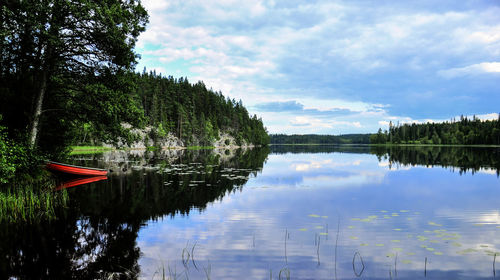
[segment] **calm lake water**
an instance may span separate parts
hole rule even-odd
[[[496,148],[378,148],[347,146],[274,146],[270,148],[244,151],[214,151],[118,152],[73,157],[76,164],[109,168],[113,170],[108,180],[82,185],[67,189],[71,200],[69,208],[58,213],[59,219],[53,223],[1,225],[0,232],[0,278],[66,279],[71,278],[100,279],[114,274],[117,278],[160,279],[164,276],[176,279],[411,279],[493,279],[500,274],[500,216],[500,150]]]

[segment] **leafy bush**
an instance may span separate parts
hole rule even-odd
[[[16,173],[32,173],[37,168],[40,158],[36,153],[29,148],[21,144],[15,142],[9,139],[6,132],[6,128],[0,125],[0,184],[6,183],[16,175]],[[0,119],[1,121],[1,114]]]
[[[16,169],[15,165],[12,159],[11,154],[13,153],[13,149],[12,144],[8,140],[4,128],[0,126],[0,183],[5,183],[14,176]]]

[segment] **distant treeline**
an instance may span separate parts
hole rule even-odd
[[[370,144],[370,134],[348,134],[335,136],[333,135],[321,135],[311,134],[299,135],[271,134],[270,136],[271,140],[271,144]]]
[[[500,145],[500,115],[498,120],[491,120],[483,121],[475,117],[471,120],[466,117],[461,117],[459,121],[455,121],[440,123],[411,124],[395,125],[390,124],[389,131],[382,132],[382,129],[379,129],[377,134],[372,134],[369,141],[373,144],[441,144],[464,145]]]

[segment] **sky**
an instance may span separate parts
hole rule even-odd
[[[313,133],[323,134],[369,133],[388,128],[389,121],[404,123],[436,121],[444,121],[461,116],[475,116],[485,119],[497,118],[500,110],[500,0],[379,1],[357,0],[335,1],[310,0],[256,1],[216,0],[183,1],[142,0],[150,16],[146,31],[140,35],[136,47],[136,52],[141,55],[136,71],[154,70],[164,76],[185,77],[192,83],[203,81],[207,87],[243,103],[250,113],[261,118],[270,133],[301,134]]]

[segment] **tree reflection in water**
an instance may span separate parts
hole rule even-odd
[[[467,172],[474,173],[484,169],[495,171],[498,177],[500,174],[500,148],[472,147],[429,146],[390,146],[386,147],[382,146],[371,147],[371,153],[377,155],[379,161],[387,160],[390,167],[407,166],[439,166],[456,170],[461,174]]]
[[[276,145],[271,147],[271,152],[276,154],[297,153],[352,153],[363,154],[370,153],[376,155],[379,161],[388,161],[389,167],[394,168],[409,166],[438,166],[458,170],[461,174],[465,172],[475,173],[483,169],[492,170],[496,172],[497,176],[500,176],[500,148],[496,147],[450,146],[380,146],[358,145]]]

